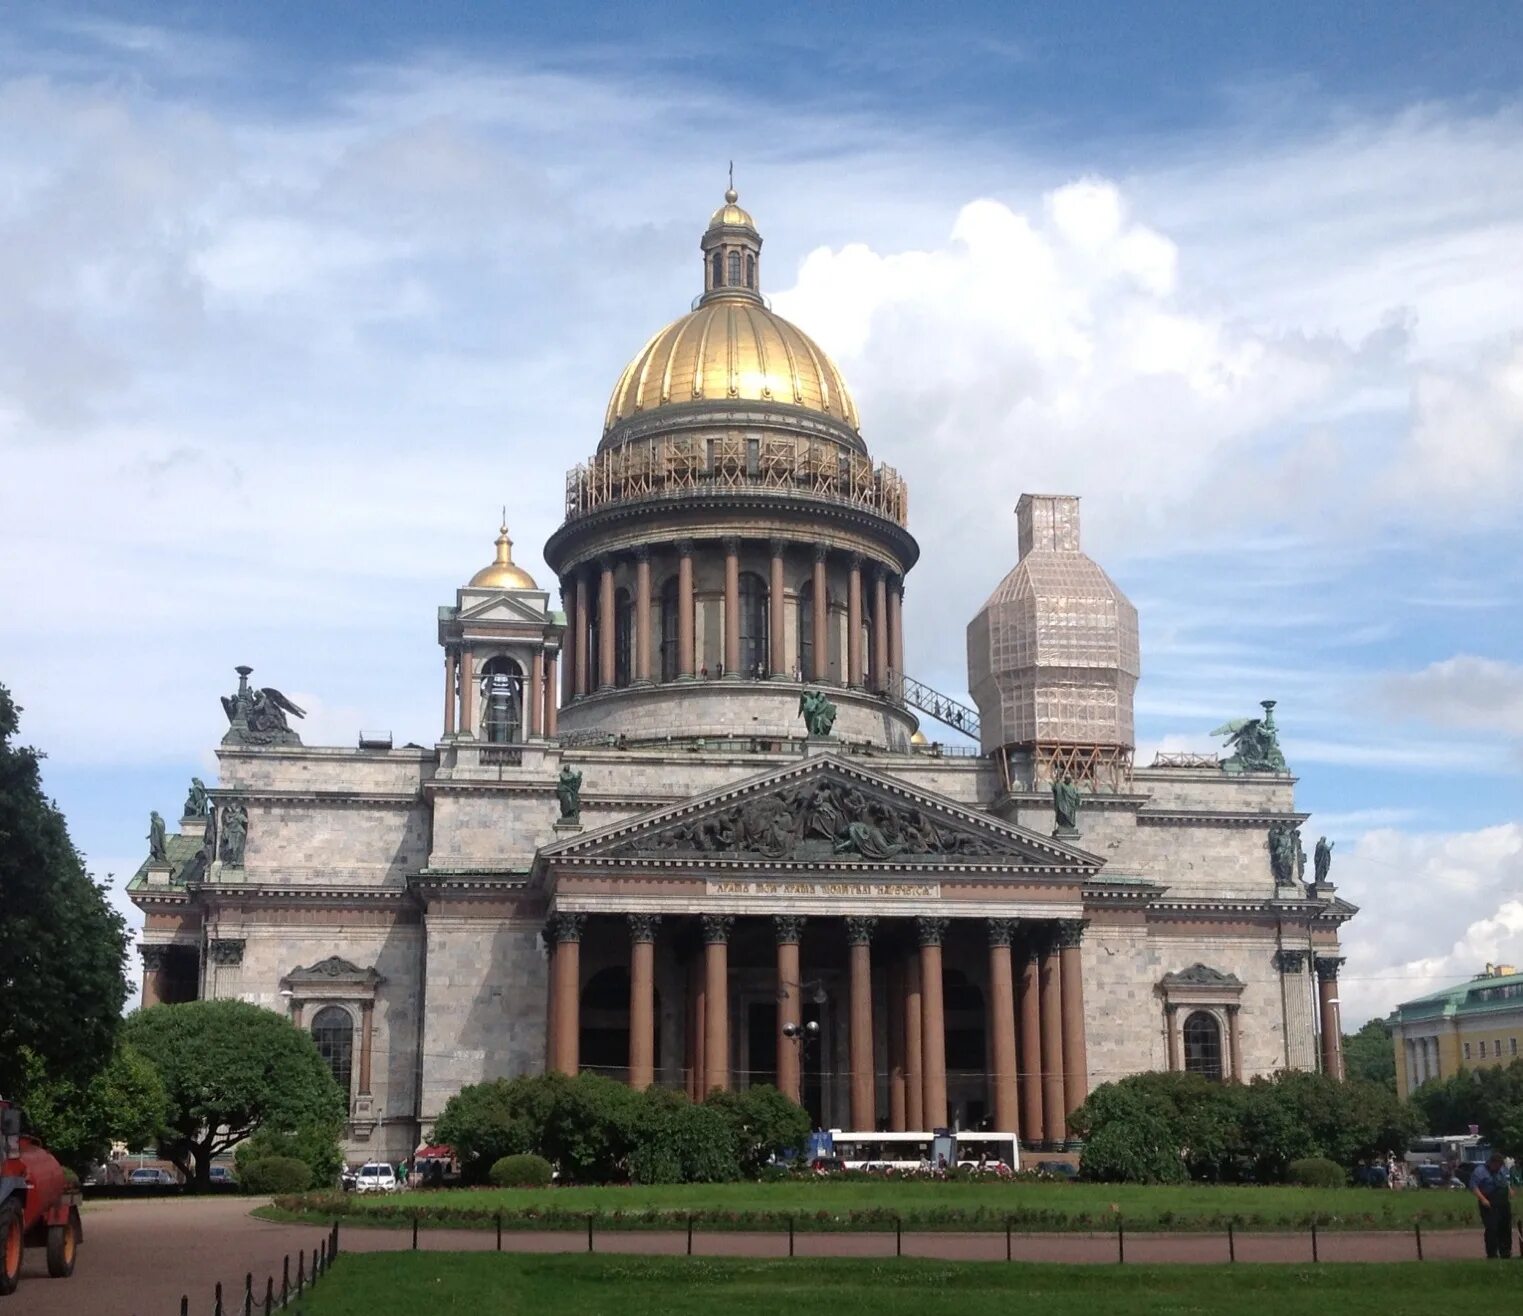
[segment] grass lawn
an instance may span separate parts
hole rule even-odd
[[[1136,1314],[1193,1312],[1301,1316],[1400,1316],[1485,1308],[1507,1309],[1523,1295],[1523,1268],[1471,1262],[1295,1266],[1011,1266],[1000,1263],[843,1260],[746,1261],[674,1258],[529,1257],[491,1254],[345,1254],[316,1290],[293,1307],[307,1316],[386,1316],[390,1313],[573,1313],[579,1316],[682,1316],[723,1312],[893,1316],[942,1312],[968,1316],[1038,1309],[1046,1316],[1093,1316],[1098,1310]]]
[[[1003,1228],[1007,1215],[1025,1231],[1111,1228],[1119,1215],[1130,1230],[1221,1230],[1230,1220],[1243,1229],[1305,1228],[1314,1217],[1326,1228],[1411,1228],[1414,1219],[1435,1227],[1474,1225],[1474,1200],[1465,1192],[1234,1186],[1159,1187],[1071,1183],[894,1181],[800,1179],[763,1183],[514,1189],[464,1189],[384,1195],[322,1194],[280,1199],[280,1206],[263,1213],[275,1218],[329,1221],[337,1215],[351,1223],[401,1224],[417,1210],[424,1225],[484,1226],[501,1210],[506,1228],[582,1228],[588,1213],[596,1214],[600,1227],[681,1227],[687,1212],[696,1213],[701,1228],[784,1228],[792,1215],[800,1229],[891,1228],[897,1212],[907,1228]]]

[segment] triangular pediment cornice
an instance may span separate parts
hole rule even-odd
[[[550,620],[545,610],[546,595],[534,595],[527,599],[520,599],[508,594],[495,594],[479,599],[463,598],[457,619],[463,624],[477,623],[524,624],[542,627]]]
[[[792,864],[908,868],[924,867],[989,868],[1087,878],[1100,872],[1102,858],[833,755],[820,755],[542,848],[537,868],[680,861],[718,866],[754,865],[775,867]]]

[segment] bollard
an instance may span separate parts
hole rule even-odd
[[[1417,1259],[1420,1261],[1424,1260],[1421,1224],[1419,1220],[1414,1220],[1414,1229],[1416,1245]]]
[[[1233,1222],[1229,1221],[1227,1228],[1229,1248],[1229,1262],[1235,1263],[1236,1259],[1235,1252],[1235,1235]]]
[[[1317,1224],[1314,1217],[1311,1223],[1312,1258],[1314,1263],[1319,1261]]]
[[[188,1295],[182,1295],[180,1310],[181,1316],[188,1316],[189,1308]]]
[[[902,1217],[896,1214],[895,1220],[896,1234],[896,1257],[902,1258]]]
[[[263,1316],[270,1316],[274,1309],[274,1295],[273,1276],[268,1276],[264,1302],[264,1311]]]
[[[281,1291],[281,1307],[284,1308],[288,1302],[290,1287],[289,1254],[283,1258],[283,1273]]]
[[[312,1281],[315,1282],[319,1274],[319,1260],[320,1258],[319,1249],[314,1248],[313,1252],[312,1267]]]
[[[1118,1216],[1117,1224],[1118,1264],[1124,1264],[1125,1260],[1124,1237],[1124,1224]]]
[[[502,1214],[500,1211],[495,1214],[496,1238],[496,1251],[500,1253],[502,1250]]]
[[[244,1301],[243,1308],[244,1316],[254,1316],[254,1306],[253,1277],[251,1272],[246,1272]]]
[[[594,1250],[594,1213],[589,1213],[587,1217],[587,1250],[590,1255]]]
[[[1012,1260],[1012,1226],[1011,1219],[1007,1214],[1005,1225],[1006,1261],[1009,1262]]]
[[[693,1217],[690,1212],[687,1217],[687,1255],[692,1257],[693,1247]]]
[[[339,1223],[336,1218],[332,1225],[330,1250],[332,1254],[337,1254],[339,1247]]]
[[[305,1269],[305,1251],[303,1250],[298,1253],[298,1265],[296,1283],[296,1291],[299,1296],[304,1292],[306,1286]]]
[[[412,1215],[412,1219],[411,1223],[412,1229],[412,1233],[411,1246],[414,1251],[418,1250],[418,1213],[415,1211]]]
[[[220,1281],[215,1285],[213,1316],[224,1316],[222,1285]]]
[[[795,1255],[795,1222],[794,1218],[791,1214],[788,1218],[788,1256],[792,1259]]]

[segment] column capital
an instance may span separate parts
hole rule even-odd
[[[209,957],[214,965],[227,967],[238,966],[242,964],[244,956],[245,940],[241,938],[225,939],[212,939],[209,943]]]
[[[823,563],[827,561],[831,550],[828,545],[821,543],[817,543],[813,545],[813,560],[817,563]]]
[[[1279,972],[1286,975],[1299,974],[1305,969],[1308,955],[1307,951],[1294,949],[1281,949],[1276,952],[1274,958],[1275,966]]]
[[[992,947],[1009,947],[1013,941],[1017,925],[1017,919],[992,918],[987,920],[989,944]]]
[[[694,555],[695,549],[695,542],[691,539],[685,538],[674,541],[674,546],[679,556],[683,558],[690,558]]]
[[[864,563],[865,559],[863,554],[856,552],[847,552],[847,557],[848,569],[860,572]]]
[[[166,965],[170,946],[145,944],[138,947],[145,971],[152,973],[161,971]]]
[[[544,934],[548,943],[560,944],[580,941],[585,918],[584,914],[562,912],[551,915],[547,920]]]
[[[773,916],[777,944],[791,944],[796,945],[800,943],[806,919],[803,915],[782,914]]]
[[[632,551],[632,556],[636,562],[647,563],[651,560],[652,554],[650,545],[642,544],[635,547]]]
[[[632,913],[626,916],[630,930],[631,941],[635,943],[649,943],[655,941],[661,918],[660,914]]]
[[[949,922],[948,918],[936,916],[921,916],[916,918],[918,940],[921,946],[941,946]]]
[[[866,563],[869,578],[875,583],[881,580],[886,582],[888,575],[888,571],[885,564],[875,559],[869,559]]]
[[[1059,920],[1055,922],[1052,935],[1055,946],[1059,949],[1076,949],[1082,944],[1084,930],[1087,925],[1087,920],[1077,919],[1075,920]]]
[[[1345,956],[1329,956],[1317,955],[1314,962],[1317,975],[1322,980],[1336,980],[1341,966],[1345,961]]]
[[[724,550],[727,555],[738,555],[741,545],[741,541],[740,537],[732,535],[726,535],[721,538],[721,544]]]
[[[781,557],[785,551],[788,545],[788,541],[778,537],[773,537],[768,540],[770,554],[774,557]]]
[[[599,568],[604,572],[611,573],[615,571],[617,564],[617,554],[610,552],[598,554],[596,561]]]
[[[854,916],[846,918],[847,937],[849,945],[865,945],[870,944],[878,919],[871,916]]]
[[[721,914],[704,914],[702,918],[703,936],[706,944],[724,943],[728,940],[734,920],[734,916]]]

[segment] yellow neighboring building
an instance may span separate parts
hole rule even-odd
[[[1523,1034],[1523,975],[1511,965],[1487,965],[1484,971],[1466,983],[1399,1005],[1389,1019],[1396,1053],[1398,1092],[1404,1098],[1427,1081],[1450,1078],[1461,1068],[1476,1068],[1510,1063],[1520,1057],[1519,1044]]]

